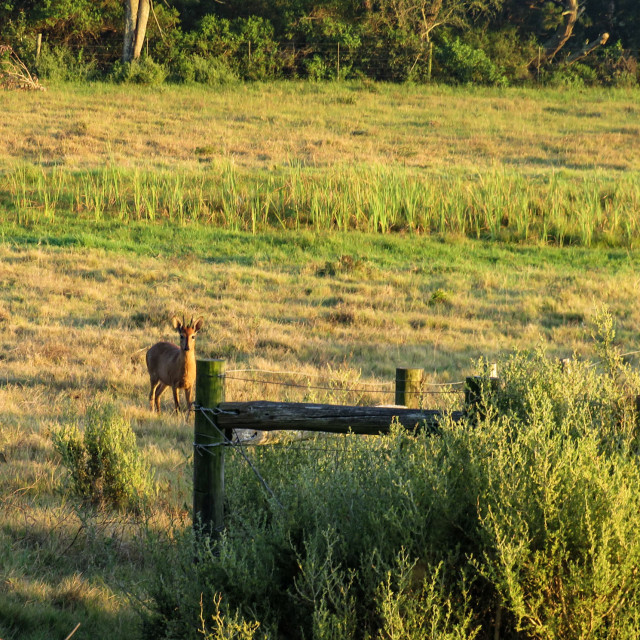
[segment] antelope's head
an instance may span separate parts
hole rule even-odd
[[[178,331],[180,338],[180,347],[183,351],[187,352],[195,348],[195,340],[196,334],[200,331],[203,326],[204,322],[202,317],[198,318],[194,324],[193,317],[188,324],[185,324],[184,319],[182,321],[177,317],[172,317],[172,326]]]

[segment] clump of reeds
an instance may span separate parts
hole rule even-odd
[[[631,174],[615,182],[596,173],[578,177],[553,174],[528,180],[520,173],[494,169],[477,175],[447,176],[402,168],[370,167],[337,167],[327,170],[305,170],[295,166],[268,173],[244,173],[227,162],[204,172],[183,172],[128,170],[112,166],[93,171],[85,170],[72,173],[59,167],[49,170],[28,165],[17,166],[0,181],[0,197],[8,201],[18,223],[52,221],[57,216],[93,221],[164,221],[182,224],[193,222],[256,233],[270,229],[353,230],[384,234],[396,231],[445,234],[504,241],[589,246],[598,243],[613,246],[632,246],[639,236],[640,182]]]

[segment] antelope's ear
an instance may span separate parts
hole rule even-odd
[[[196,321],[193,327],[196,332],[200,331],[204,325],[204,320],[201,316]]]
[[[174,316],[171,321],[172,325],[174,329],[179,331],[183,328],[183,324],[177,316]]]

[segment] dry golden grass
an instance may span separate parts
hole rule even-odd
[[[290,233],[259,238],[240,234],[216,240],[216,252],[190,243],[177,232],[174,247],[161,243],[141,252],[27,245],[4,236],[0,248],[0,487],[2,577],[0,584],[0,636],[44,638],[42,629],[53,629],[62,638],[82,619],[88,637],[135,637],[135,613],[122,585],[135,592],[149,567],[144,535],[171,535],[172,526],[190,526],[192,427],[182,416],[149,414],[144,349],[158,340],[174,339],[168,321],[172,314],[205,315],[206,326],[197,343],[200,357],[226,357],[229,369],[290,370],[292,376],[237,372],[234,377],[296,383],[292,387],[229,379],[227,400],[271,399],[370,403],[391,402],[395,366],[425,367],[428,381],[456,382],[473,372],[472,359],[497,359],[501,354],[542,343],[556,356],[592,356],[588,321],[600,304],[607,303],[617,321],[622,350],[635,351],[640,321],[638,255],[633,253],[488,245],[460,239],[438,242],[410,235],[385,238],[351,234],[322,237]],[[23,160],[46,165],[60,163],[69,169],[114,166],[192,170],[222,158],[253,171],[280,165],[397,164],[430,171],[459,172],[513,165],[526,174],[568,169],[604,168],[616,172],[640,169],[640,114],[636,94],[600,92],[553,94],[514,90],[476,93],[437,88],[337,86],[274,84],[218,90],[162,88],[131,91],[131,87],[53,88],[45,94],[4,94],[0,122],[0,171]],[[132,424],[145,457],[156,470],[158,490],[148,522],[79,510],[63,493],[63,475],[49,432],[70,416],[80,415],[97,399],[112,401]],[[381,390],[377,394],[341,392],[341,388],[367,386]]]
[[[168,321],[172,314],[204,314],[207,323],[197,345],[200,357],[227,357],[230,368],[274,369],[304,373],[302,387],[316,376],[345,376],[391,389],[395,366],[422,366],[440,381],[459,381],[471,372],[473,359],[494,359],[511,350],[527,348],[541,341],[559,356],[591,355],[588,319],[601,303],[608,304],[619,321],[619,336],[631,349],[640,317],[635,301],[638,285],[633,256],[620,253],[617,267],[585,269],[588,253],[569,250],[479,250],[469,241],[459,240],[460,252],[453,265],[449,246],[405,238],[416,246],[416,262],[393,267],[376,264],[376,257],[334,260],[330,273],[317,251],[271,263],[210,262],[205,256],[155,257],[81,249],[0,247],[1,307],[3,380],[0,390],[5,424],[25,415],[38,422],[59,419],[67,401],[83,406],[99,393],[115,396],[125,412],[140,423],[155,422],[147,413],[147,382],[143,350],[160,339],[174,340]],[[275,386],[243,390],[239,380],[229,387],[230,400],[261,394],[276,400],[283,392]],[[298,399],[320,398],[321,391],[301,388]],[[369,250],[384,251],[384,245],[369,237]],[[576,267],[557,262],[573,254]]]
[[[471,91],[464,89],[346,84],[275,83],[213,89],[172,87],[142,89],[125,86],[53,87],[45,93],[5,93],[0,121],[0,168],[18,160],[64,165],[69,168],[100,167],[108,160],[121,167],[164,167],[192,169],[213,159],[227,158],[240,167],[255,169],[295,163],[323,167],[342,163],[393,164],[433,170],[468,172],[498,166],[515,167],[526,173],[536,174],[555,169],[624,171],[640,169],[640,110],[637,92],[594,90],[555,92],[516,89]]]
[[[2,380],[0,384],[0,450],[7,461],[0,463],[3,526],[0,543],[13,559],[4,563],[2,616],[11,616],[26,603],[54,619],[61,634],[80,620],[93,637],[135,637],[137,617],[121,586],[143,593],[140,581],[149,569],[144,540],[148,532],[163,536],[175,526],[190,526],[192,426],[180,416],[149,414],[147,400],[148,388],[143,349],[159,339],[174,339],[167,320],[172,313],[204,313],[208,325],[199,338],[198,355],[228,358],[228,369],[251,368],[300,372],[309,377],[238,373],[234,377],[266,379],[302,385],[295,387],[228,381],[228,400],[273,399],[349,402],[390,402],[392,394],[340,393],[341,386],[393,389],[394,366],[424,366],[430,381],[455,381],[472,372],[471,358],[493,358],[506,351],[543,341],[557,356],[592,355],[585,325],[600,300],[608,303],[619,322],[621,340],[632,350],[640,317],[637,305],[638,281],[632,257],[616,268],[586,269],[578,251],[576,267],[558,264],[565,252],[546,249],[536,266],[528,265],[533,256],[511,251],[484,254],[467,241],[460,242],[469,257],[450,262],[437,243],[415,244],[424,253],[405,267],[385,267],[366,260],[355,269],[326,274],[326,261],[310,251],[306,260],[246,263],[212,262],[205,257],[144,256],[95,250],[70,250],[0,246]],[[82,514],[61,493],[63,473],[51,444],[50,429],[100,398],[112,401],[131,422],[146,460],[156,469],[158,487],[152,514],[146,524],[107,514]],[[314,388],[325,385],[334,380],[335,391]]]

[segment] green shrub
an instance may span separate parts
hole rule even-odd
[[[84,422],[84,431],[80,430],[76,423],[67,423],[52,433],[53,444],[69,474],[69,482],[72,493],[83,500],[99,505],[136,510],[141,508],[152,491],[152,475],[148,466],[141,458],[130,424],[118,415],[111,405],[95,405],[88,410]]]
[[[535,59],[539,50],[539,45],[533,34],[527,39],[523,38],[514,25],[505,25],[499,31],[487,30],[478,31],[473,30],[465,34],[465,42],[474,49],[483,51],[493,64],[498,66],[509,84],[516,83],[523,83],[531,78],[529,67],[530,61]]]
[[[635,573],[640,559],[640,545],[635,532],[640,524],[640,494],[637,489],[640,476],[637,460],[623,453],[604,453],[600,434],[594,430],[575,437],[575,426],[570,420],[557,424],[541,397],[530,423],[524,433],[513,434],[514,423],[506,421],[480,449],[488,459],[481,465],[484,490],[478,506],[483,554],[476,562],[479,572],[497,593],[499,601],[515,620],[515,627],[530,637],[558,640],[565,638],[626,638],[637,627],[640,592]],[[503,448],[499,454],[494,453],[497,446]]]
[[[75,53],[63,46],[49,47],[45,43],[35,66],[36,73],[40,79],[44,79],[52,81],[82,82],[96,78],[99,73],[94,59],[85,59],[82,48]]]
[[[236,75],[221,58],[215,57],[207,57],[195,54],[191,55],[181,55],[173,62],[171,76],[173,80],[185,83],[197,83],[212,86],[216,86],[232,84],[238,81],[238,77]]]
[[[638,62],[636,57],[634,57],[632,52],[624,49],[619,39],[615,44],[598,49],[594,59],[589,60],[596,70],[599,79],[604,85],[627,88],[636,86],[639,80],[638,71]]]
[[[203,18],[197,31],[188,36],[188,46],[198,55],[208,58],[219,58],[236,75],[245,80],[262,80],[278,78],[282,70],[284,61],[275,38],[274,29],[268,20],[254,16],[230,20],[211,14]]]
[[[554,68],[549,70],[541,76],[541,80],[546,86],[557,87],[580,88],[586,86],[593,86],[597,84],[597,72],[591,67],[585,64],[578,63],[568,66],[562,66],[556,69]]]
[[[299,43],[298,48],[300,49],[298,66],[309,79],[315,81],[324,80],[345,79],[353,76],[353,69],[359,58],[361,42],[360,33],[361,27],[330,11],[323,8],[312,13],[297,22],[289,37],[294,42]],[[304,53],[304,43],[321,43],[320,45],[314,44],[310,46],[314,51],[313,55]]]
[[[335,78],[335,68],[329,67],[324,59],[318,55],[314,55],[313,57],[305,59],[304,64],[304,70],[308,79],[312,81],[320,81]]]
[[[241,617],[237,611],[232,614],[226,604],[222,602],[221,596],[217,596],[213,600],[214,611],[211,615],[210,620],[206,620],[203,611],[204,607],[201,603],[201,627],[200,631],[205,640],[253,640],[260,625],[258,622],[248,622]]]
[[[158,85],[163,83],[166,79],[169,73],[165,66],[156,62],[150,57],[144,56],[139,59],[124,63],[120,61],[116,62],[111,73],[111,79],[117,82],[144,85]]]
[[[445,81],[463,84],[473,83],[474,84],[502,86],[507,84],[507,79],[503,71],[492,62],[482,49],[476,49],[456,38],[452,41],[445,38],[442,44],[437,48],[436,55],[440,68],[440,73]]]

